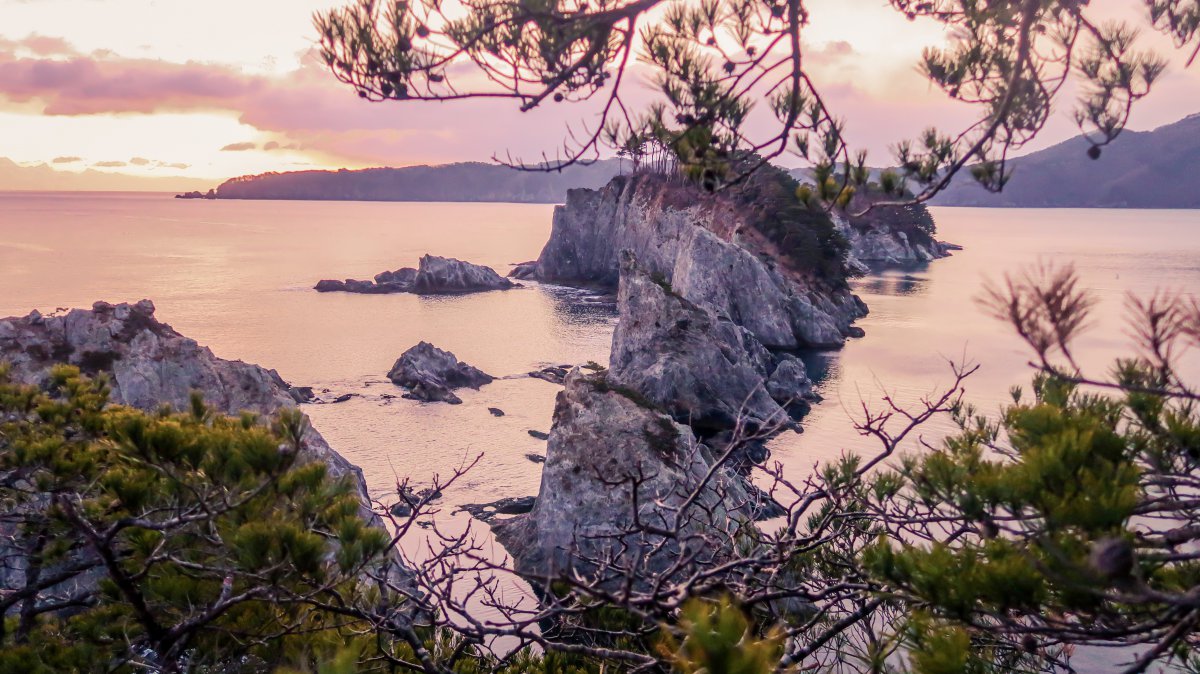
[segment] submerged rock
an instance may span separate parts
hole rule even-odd
[[[518,515],[530,512],[535,505],[536,497],[531,496],[511,497],[503,498],[493,502],[484,504],[466,504],[460,507],[461,511],[467,512],[477,519],[485,522],[489,522],[498,515]]]
[[[438,348],[427,342],[422,341],[402,354],[387,375],[392,382],[409,390],[405,398],[426,401],[438,401],[459,404],[463,401],[451,391],[458,388],[468,387],[476,389],[493,381],[493,377],[461,361],[452,353]]]
[[[529,377],[543,380],[555,384],[562,385],[568,373],[568,368],[553,366],[527,373]]]

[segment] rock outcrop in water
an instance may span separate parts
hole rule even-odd
[[[618,298],[619,320],[613,336],[608,381],[635,391],[702,435],[733,429],[741,418],[753,431],[787,427],[792,421],[784,405],[799,407],[811,396],[811,384],[793,357],[775,358],[748,330],[679,296],[665,280],[653,278],[639,268],[632,254],[624,252]]]
[[[580,561],[637,553],[622,550],[622,545],[650,541],[629,531],[636,520],[662,529],[719,526],[728,534],[753,520],[756,496],[747,492],[744,480],[721,468],[711,480],[705,481],[715,459],[686,426],[678,423],[637,395],[608,381],[603,373],[587,375],[575,369],[558,396],[538,496],[530,513],[493,523],[493,531],[513,558],[518,571],[534,574],[556,573],[587,564]],[[705,522],[680,521],[677,509],[702,484],[697,506],[712,516]],[[624,562],[661,568],[683,551],[673,541],[651,559]],[[721,554],[717,549],[693,550],[703,558]],[[632,498],[635,481],[638,499]]]
[[[489,267],[473,264],[452,258],[426,255],[420,259],[418,268],[403,268],[393,271],[386,271],[376,275],[373,281],[347,279],[343,281],[333,280],[321,280],[313,287],[319,292],[346,292],[368,294],[412,293],[421,294],[462,294],[481,291],[510,289],[520,286],[501,276]]]
[[[872,266],[909,265],[929,262],[946,256],[959,247],[936,240],[933,235],[935,225],[932,215],[923,204],[897,206],[877,206],[860,215],[850,216],[834,213],[833,218],[839,231],[850,245],[847,262],[852,269],[865,272]],[[851,209],[865,210],[871,204],[868,199],[854,202]]]
[[[146,300],[133,304],[94,303],[92,310],[73,310],[64,315],[43,316],[36,311],[25,317],[0,320],[0,360],[10,364],[14,381],[40,385],[53,365],[60,363],[76,365],[87,375],[109,374],[112,402],[152,411],[165,404],[186,410],[192,391],[201,391],[207,404],[223,414],[236,415],[245,410],[267,416],[296,404],[304,389],[292,389],[275,371],[239,361],[224,360],[155,318],[153,302]],[[361,471],[331,448],[316,430],[310,428],[303,441],[305,455],[328,466],[331,477],[349,477],[357,486],[366,510],[369,501]]]
[[[403,397],[428,402],[446,402],[452,404],[461,404],[461,399],[453,393],[453,389],[467,387],[476,389],[493,381],[493,377],[459,360],[453,353],[438,348],[427,342],[422,341],[402,354],[387,375],[392,382],[409,390]]]
[[[621,176],[599,190],[571,190],[564,205],[555,208],[551,236],[535,265],[517,265],[514,276],[559,284],[614,287],[619,283],[619,251],[631,250],[647,273],[668,283],[676,294],[749,330],[765,347],[783,349],[838,346],[858,332],[851,323],[866,313],[866,307],[846,288],[844,267],[834,225],[824,214],[795,207],[795,197],[781,181],[792,179],[773,169],[757,172],[743,188],[714,196],[658,175]],[[779,203],[788,204],[789,219],[781,220]]]

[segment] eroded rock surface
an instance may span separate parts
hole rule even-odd
[[[647,273],[664,280],[678,295],[749,330],[763,344],[771,348],[790,349],[807,346],[839,346],[852,334],[851,323],[866,313],[865,305],[852,295],[836,271],[831,278],[820,278],[813,270],[780,263],[777,248],[760,234],[751,220],[761,215],[736,198],[697,194],[697,188],[681,187],[656,175],[620,176],[600,190],[570,190],[565,204],[555,208],[552,233],[535,266],[519,265],[513,275],[569,285],[615,287],[619,280],[619,252],[631,250]]]
[[[493,377],[459,360],[453,353],[440,349],[429,343],[422,341],[402,354],[387,375],[392,382],[409,390],[404,397],[429,402],[438,401],[457,405],[463,401],[453,393],[454,389],[466,387],[476,389],[493,381]]]
[[[584,559],[596,560],[607,555],[622,555],[621,545],[642,537],[628,533],[635,518],[654,526],[698,532],[715,526],[724,535],[752,521],[756,504],[739,477],[724,469],[718,469],[711,480],[704,481],[714,461],[707,448],[698,442],[688,427],[673,421],[670,416],[607,381],[604,374],[585,375],[577,369],[567,378],[564,390],[558,394],[539,493],[530,513],[492,524],[494,533],[513,557],[517,570],[528,573],[553,573],[587,565]],[[678,508],[700,485],[699,508],[687,510],[693,518],[697,509],[707,513],[703,522],[680,517]],[[660,555],[634,563],[660,568],[681,551],[671,543]],[[719,549],[696,551],[703,556],[719,555]]]
[[[800,402],[811,395],[811,384],[793,359],[776,360],[748,330],[678,295],[664,279],[654,278],[638,268],[636,259],[628,252],[623,257],[618,305],[621,312],[613,338],[608,381],[637,392],[703,436],[733,428],[742,419],[751,431],[781,429],[792,425],[791,417],[781,404]],[[781,366],[783,370],[769,387],[767,382]]]
[[[392,271],[384,271],[374,277],[374,281],[347,279],[343,281],[333,280],[320,280],[314,288],[320,292],[346,292],[368,294],[412,293],[423,294],[457,294],[514,288],[520,286],[501,276],[489,267],[477,265],[452,258],[425,255],[420,260],[418,269],[407,267]]]
[[[144,300],[135,304],[94,303],[92,310],[77,309],[59,316],[43,316],[36,311],[25,317],[0,320],[0,360],[10,363],[14,379],[29,384],[40,384],[53,364],[66,363],[78,366],[86,375],[109,374],[113,402],[152,411],[165,403],[186,410],[192,391],[201,391],[207,403],[221,413],[235,415],[245,410],[268,416],[282,408],[294,406],[307,390],[293,389],[275,372],[252,364],[218,358],[210,350],[155,319],[153,302]],[[306,454],[328,465],[334,477],[348,476],[355,481],[365,502],[366,490],[361,471],[333,450],[316,431],[311,428],[305,439]]]

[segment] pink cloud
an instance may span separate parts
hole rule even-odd
[[[177,63],[96,53],[81,55],[59,39],[32,36],[21,41],[0,41],[0,103],[37,104],[46,115],[85,115],[111,113],[225,112],[265,133],[263,144],[232,142],[222,150],[302,150],[323,163],[357,166],[480,160],[508,153],[534,162],[555,155],[569,127],[578,134],[597,120],[595,101],[579,105],[547,103],[531,113],[520,113],[512,101],[493,100],[453,103],[372,103],[360,100],[350,88],[338,83],[310,53],[294,71],[275,77],[247,74],[229,66],[191,62]],[[950,104],[939,92],[927,89],[907,64],[896,64],[896,92],[866,91],[846,76],[858,67],[859,57],[849,43],[834,41],[809,51],[818,66],[830,73],[821,93],[847,121],[848,138],[855,147],[870,148],[873,162],[884,163],[891,158],[890,145],[899,139],[912,137],[931,124],[953,132],[971,121],[974,110]],[[635,110],[654,95],[634,74],[626,85],[626,98]],[[776,132],[763,110],[758,110],[749,126],[760,137]],[[1057,118],[1045,142],[1056,142],[1076,132]],[[1176,118],[1193,111],[1177,96],[1164,102]],[[1155,119],[1171,116],[1161,110]]]

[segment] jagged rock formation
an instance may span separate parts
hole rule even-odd
[[[638,268],[632,254],[624,252],[618,298],[619,320],[613,337],[608,382],[633,389],[703,436],[734,428],[742,417],[751,431],[790,427],[792,419],[782,405],[797,404],[811,396],[811,385],[795,358],[775,359],[748,330],[681,297],[663,279],[655,279]]]
[[[92,310],[73,310],[64,315],[44,316],[35,311],[25,317],[0,320],[0,361],[10,363],[14,380],[28,384],[41,384],[52,366],[61,362],[78,366],[86,375],[109,374],[112,402],[153,411],[165,403],[186,410],[192,391],[201,391],[207,404],[223,414],[237,415],[245,410],[268,416],[285,407],[293,407],[304,390],[291,388],[277,372],[240,361],[225,360],[154,318],[154,303],[144,299],[136,304],[94,303]],[[303,441],[306,456],[326,464],[332,477],[349,477],[356,485],[368,513],[366,485],[360,470],[332,449],[315,429],[310,429]]]
[[[845,286],[845,270],[832,223],[822,213],[796,208],[783,180],[792,180],[775,169],[757,172],[744,188],[715,196],[657,175],[621,176],[599,190],[571,190],[564,205],[555,208],[552,234],[535,265],[518,265],[512,275],[568,285],[616,286],[619,279],[618,252],[630,249],[647,273],[663,279],[680,296],[742,326],[768,348],[791,349],[807,346],[838,346],[858,332],[850,325],[867,310]],[[778,203],[788,204],[789,219],[780,221]]]
[[[476,389],[493,381],[493,377],[461,361],[452,353],[438,348],[427,342],[422,341],[402,354],[387,375],[392,382],[409,390],[403,397],[428,402],[438,401],[461,405],[461,399],[453,393],[453,389],[467,387]]]
[[[319,292],[346,292],[368,294],[415,293],[420,294],[452,294],[509,289],[520,286],[501,276],[489,267],[473,264],[452,258],[426,255],[420,259],[418,268],[403,268],[393,271],[384,271],[374,277],[374,281],[347,279],[343,281],[333,280],[321,280],[313,287]]]
[[[413,280],[413,292],[425,294],[454,293],[471,292],[483,290],[508,289],[517,286],[513,282],[501,276],[489,267],[471,264],[452,258],[425,255],[420,259],[419,266]]]
[[[493,531],[511,555],[519,572],[545,574],[590,565],[586,560],[633,553],[621,552],[621,545],[643,537],[627,534],[636,516],[651,526],[698,531],[714,526],[725,534],[752,521],[756,497],[747,492],[744,481],[726,470],[718,470],[711,481],[704,482],[714,460],[707,448],[698,442],[688,427],[677,422],[635,393],[609,382],[603,373],[587,375],[575,369],[557,398],[538,497],[530,513],[493,523]],[[697,509],[711,515],[700,521],[682,519],[677,508],[703,483]],[[625,562],[660,568],[680,553],[678,546],[669,545],[653,559]],[[701,557],[719,555],[719,548],[695,550]],[[639,478],[637,499],[633,499],[634,478]]]

